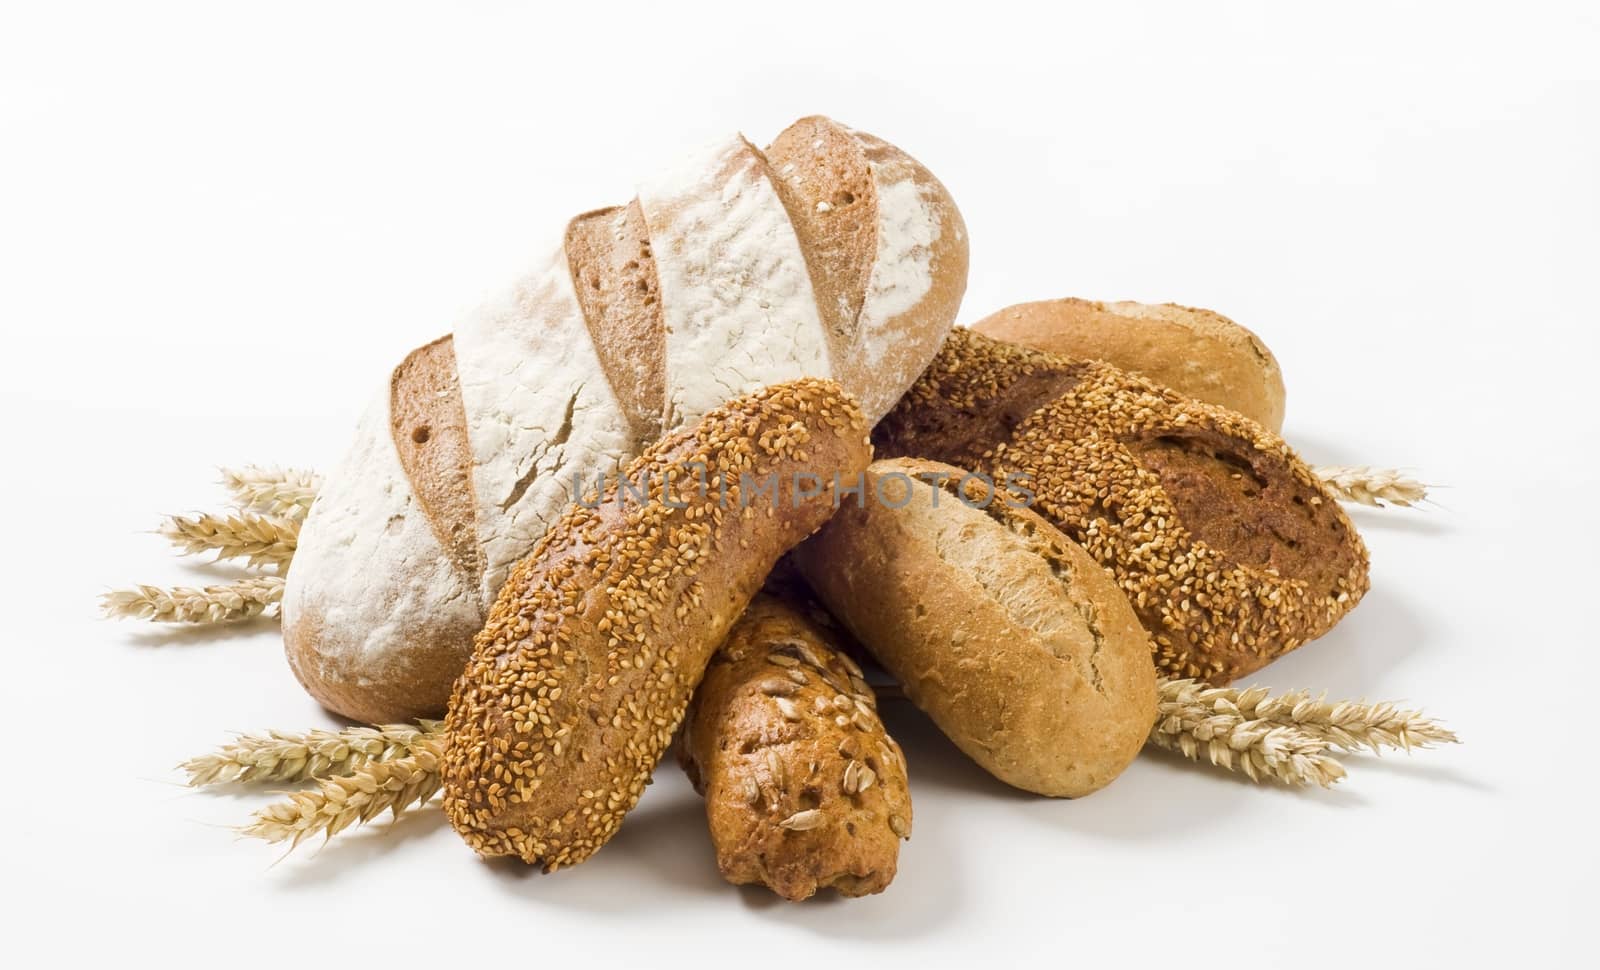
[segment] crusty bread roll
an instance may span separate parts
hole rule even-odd
[[[645,452],[591,504],[572,504],[503,586],[450,701],[443,773],[446,812],[454,828],[483,856],[511,855],[549,870],[583,861],[608,840],[637,800],[679,722],[708,661],[780,556],[822,524],[833,512],[835,487],[855,481],[870,460],[867,423],[837,383],[809,378],[771,386],[716,407],[696,425],[668,435]]]
[[[502,296],[445,337],[409,355],[365,415],[348,456],[329,476],[302,530],[283,605],[285,645],[293,671],[314,697],[340,714],[370,723],[440,714],[501,583],[585,484],[617,469],[665,431],[688,425],[727,398],[802,375],[837,379],[876,420],[919,374],[951,325],[966,280],[967,246],[962,217],[932,174],[891,145],[823,118],[806,118],[785,130],[765,153],[735,135],[646,184],[632,203],[575,217],[552,253]]]
[[[795,559],[821,601],[902,684],[907,695],[972,759],[1007,784],[1044,795],[1076,797],[1094,792],[1114,779],[1136,756],[1156,719],[1156,683],[1148,636],[1120,591],[1098,564],[1051,526],[993,486],[957,468],[923,460],[876,461],[868,470],[865,502],[848,502],[820,533],[795,551]]]
[[[1036,509],[1114,575],[1154,639],[1157,665],[1168,674],[1224,684],[1252,671],[1326,631],[1358,603],[1368,587],[1367,549],[1332,494],[1280,438],[1236,413],[1189,399],[1101,362],[1046,355],[960,328],[953,332],[933,363],[874,434],[880,456],[925,456],[1003,479],[1021,475]]]
[[[721,874],[734,884],[760,883],[789,900],[804,899],[827,887],[849,897],[881,892],[895,876],[900,838],[909,837],[912,817],[904,757],[878,718],[875,698],[859,667],[792,603],[764,593],[752,602],[714,658],[694,696],[680,744],[680,758],[697,791],[705,795],[710,828]]]
[[[1127,301],[1109,303],[1070,298],[1016,304],[974,323],[972,328],[988,336],[1062,356],[1102,360],[1200,401],[1224,407],[1249,417],[1275,433],[1282,431],[1286,391],[1277,359],[1255,333],[1214,311],[1171,304],[1149,304]]]

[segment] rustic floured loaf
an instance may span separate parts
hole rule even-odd
[[[895,876],[900,839],[910,835],[912,815],[904,757],[878,718],[876,700],[859,667],[796,604],[763,593],[750,606],[715,655],[692,702],[680,744],[680,758],[697,791],[705,795],[710,829],[722,875],[734,884],[760,883],[792,901],[806,898],[829,887],[848,897],[881,892]]]
[[[856,480],[871,458],[867,423],[838,383],[808,378],[767,387],[714,408],[696,425],[668,434],[627,467],[622,488],[615,480],[594,501],[571,505],[504,584],[453,693],[446,721],[448,741],[443,769],[445,811],[456,830],[483,856],[511,855],[549,870],[581,862],[607,841],[636,802],[678,725],[709,660],[780,556],[832,515],[836,487]]]
[[[1200,403],[1100,362],[1048,355],[962,329],[953,331],[933,363],[874,434],[880,456],[928,457],[996,477],[1021,476],[1037,510],[1113,574],[1153,638],[1157,665],[1171,675],[1226,684],[1327,631],[1358,602],[1369,586],[1366,548],[1335,498],[1279,437],[1231,411]]]
[[[837,379],[876,420],[919,374],[951,325],[966,279],[967,243],[961,217],[942,185],[917,162],[876,138],[815,116],[792,124],[764,153],[735,135],[644,185],[634,202],[575,217],[550,257],[448,336],[409,355],[363,420],[347,458],[330,474],[302,530],[283,605],[285,645],[292,668],[311,694],[336,712],[364,722],[388,722],[441,713],[476,632],[512,566],[532,548],[578,491],[617,469],[666,431],[692,424],[720,401],[802,375]]]
[[[1200,401],[1225,407],[1251,418],[1275,433],[1281,431],[1285,405],[1285,388],[1277,360],[1256,334],[1226,317],[1209,310],[1170,304],[1147,304],[1129,301],[1105,302],[1069,298],[1016,304],[974,323],[972,328],[988,336],[1062,356],[1101,360]]]
[[[972,759],[1009,785],[1042,794],[1074,797],[1089,794],[1112,781],[1139,754],[1156,716],[1156,684],[1149,639],[1126,599],[1096,562],[1039,517],[996,488],[958,468],[924,460],[877,461],[868,469],[865,502],[847,502],[822,531],[794,552],[794,558],[822,602],[901,683],[907,695]]]

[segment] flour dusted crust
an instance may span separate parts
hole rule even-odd
[[[689,425],[728,398],[797,377],[838,377],[875,420],[912,383],[952,323],[966,280],[966,244],[958,213],[932,175],[889,145],[825,119],[810,118],[782,133],[771,151],[806,180],[776,180],[769,158],[740,137],[726,138],[646,186],[631,204],[582,214],[513,288],[396,370],[394,410],[375,419],[394,426],[394,439],[362,439],[360,462],[348,462],[332,475],[324,493],[359,500],[360,509],[311,517],[300,534],[297,564],[288,581],[285,638],[291,661],[313,695],[343,715],[382,722],[438,715],[470,646],[471,613],[484,616],[514,563],[530,551],[571,500],[668,431]],[[400,503],[436,535],[429,547],[406,517],[379,513]],[[391,617],[387,607],[426,599],[452,605]],[[346,526],[359,519],[365,536],[351,540]],[[455,387],[444,361],[454,356]],[[426,426],[427,441],[406,437]]]
[[[829,887],[848,897],[881,892],[895,876],[899,841],[910,836],[912,817],[904,756],[878,717],[875,697],[857,665],[805,616],[799,603],[764,594],[752,603],[713,658],[688,715],[680,749],[683,766],[705,801],[720,872],[731,882],[764,884],[786,899],[801,900]]]
[[[1281,432],[1285,408],[1285,387],[1277,360],[1256,333],[1213,311],[1174,304],[1147,304],[1130,301],[1106,302],[1067,298],[1018,304],[998,311],[973,325],[973,329],[988,336],[1063,356],[1102,360],[1195,399],[1237,411],[1275,433]]]
[[[966,230],[959,211],[941,183],[914,159],[880,139],[821,117],[808,117],[787,128],[766,151],[769,165],[807,255],[837,379],[859,399],[866,414],[875,421],[885,414],[934,353],[949,327],[944,323],[964,292],[968,264]]]
[[[519,282],[513,290],[478,311],[454,333],[459,376],[473,450],[473,478],[477,494],[479,539],[485,561],[479,601],[489,604],[511,570],[583,488],[592,489],[597,476],[613,472],[634,454],[635,441],[625,412],[606,377],[576,297],[563,250],[557,248],[542,267]]]
[[[639,199],[649,229],[663,306],[666,346],[666,428],[690,424],[723,400],[774,383],[803,376],[831,377],[832,369],[804,256],[783,204],[768,178],[764,157],[740,136],[713,145],[641,188]]]
[[[874,657],[899,679],[907,694],[971,758],[1005,783],[1042,795],[1079,797],[1109,784],[1138,754],[1156,717],[1156,686],[1149,639],[1125,597],[1095,561],[1045,521],[958,467],[900,458],[875,462],[868,470],[868,502],[847,505],[793,556],[816,594]]]
[[[474,579],[446,553],[401,466],[392,432],[390,388],[385,388],[361,418],[351,449],[327,477],[301,531],[301,539],[285,590],[283,625],[287,658],[295,675],[318,702],[353,719],[371,723],[389,722],[418,711],[441,711],[449,697],[449,685],[469,654],[471,638],[485,616]]]
[[[1033,507],[1113,574],[1152,636],[1157,666],[1170,675],[1226,684],[1329,630],[1361,600],[1369,583],[1367,549],[1337,501],[1282,439],[1236,413],[1184,397],[1107,364],[1041,353],[958,328],[911,390],[874,433],[881,455],[931,458],[996,477],[1021,476],[1035,499]]]

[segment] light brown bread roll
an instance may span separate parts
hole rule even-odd
[[[1109,303],[1070,298],[1018,304],[1001,310],[972,325],[987,336],[1062,356],[1101,360],[1200,401],[1224,407],[1249,417],[1275,433],[1281,431],[1285,409],[1285,389],[1278,361],[1255,333],[1214,311],[1171,304],[1149,304],[1127,301]]]
[[[828,887],[850,897],[881,892],[895,876],[900,840],[910,835],[912,815],[904,757],[878,718],[875,697],[858,666],[792,603],[764,593],[751,604],[715,656],[692,702],[680,748],[681,761],[697,791],[705,795],[708,819],[721,873],[734,884],[763,884],[789,900],[803,900]]]
[[[446,722],[448,741],[443,771],[445,811],[456,830],[482,856],[511,855],[549,870],[581,862],[608,840],[637,800],[678,724],[707,663],[779,557],[832,515],[835,484],[854,480],[870,460],[866,420],[835,382],[805,379],[772,386],[715,408],[696,425],[666,436],[626,469],[623,488],[613,479],[594,505],[573,504],[508,579],[475,643],[474,654],[454,689]]]
[[[1043,795],[1077,797],[1107,785],[1135,758],[1155,720],[1156,686],[1148,636],[1119,589],[1094,561],[1038,516],[963,470],[930,461],[878,461],[868,469],[865,502],[846,502],[832,521],[793,556],[822,602],[901,683],[907,695],[974,761],[1010,785]]]
[[[351,719],[382,723],[440,714],[505,577],[587,484],[618,469],[663,433],[692,423],[724,400],[771,384],[806,376],[838,380],[873,421],[887,411],[926,365],[953,321],[967,278],[967,240],[960,214],[942,185],[915,160],[875,137],[816,116],[790,125],[764,153],[735,134],[645,183],[632,203],[578,215],[524,277],[454,331],[403,360],[363,420],[345,460],[330,473],[302,530],[283,605],[285,649],[297,677],[318,701]]]
[[[944,461],[998,478],[1020,477],[1034,496],[1033,507],[1113,574],[1155,642],[1157,666],[1170,675],[1226,684],[1327,631],[1357,604],[1369,586],[1366,547],[1332,494],[1280,438],[1232,411],[1197,402],[1100,362],[1047,355],[960,328],[874,436],[880,456],[918,456]]]

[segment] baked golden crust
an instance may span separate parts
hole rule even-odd
[[[1002,309],[971,326],[984,335],[1061,356],[1101,360],[1195,399],[1238,412],[1276,433],[1281,431],[1285,406],[1285,388],[1277,360],[1256,334],[1228,318],[1209,310],[1170,304],[1147,304],[1130,301],[1106,302],[1068,298],[1018,304]]]
[[[876,419],[894,404],[894,389],[919,373],[952,325],[966,287],[969,257],[965,223],[952,197],[934,175],[911,156],[883,140],[821,116],[809,116],[784,129],[764,153],[765,164],[802,246],[828,344],[833,376],[858,399],[869,418]],[[926,274],[926,289],[907,306],[900,302],[911,281],[880,278],[886,249],[907,244]],[[892,236],[909,231],[917,238],[896,240]],[[930,222],[911,229],[925,215]]]
[[[708,661],[780,555],[822,524],[833,511],[834,475],[851,481],[871,459],[865,422],[857,406],[831,381],[804,379],[768,387],[712,410],[700,423],[666,437],[629,465],[624,480],[647,488],[645,501],[611,481],[596,504],[573,504],[506,581],[454,692],[446,722],[449,738],[444,765],[445,811],[456,830],[482,856],[513,855],[549,870],[583,861],[609,839],[636,802],[679,722]],[[756,499],[750,490],[775,475],[773,500]]]
[[[390,430],[400,462],[442,548],[474,585],[481,578],[483,566],[477,533],[477,512],[472,481],[472,455],[453,346],[453,338],[447,335],[413,351],[394,371],[391,378]]]
[[[577,297],[607,378],[642,445],[660,436],[665,408],[665,327],[660,299],[660,288],[647,227],[639,201],[635,199],[627,205],[596,210],[574,218],[567,227],[564,246]]]
[[[930,461],[899,459],[875,462],[867,472],[869,499],[863,506],[849,503],[793,556],[818,596],[964,753],[1005,783],[1040,794],[1071,797],[1087,795],[1109,783],[1137,756],[1156,717],[1156,686],[1148,635],[1106,572],[1044,520],[960,469]]]
[[[1368,588],[1367,549],[1335,499],[1282,439],[1238,414],[1188,399],[1103,363],[1047,355],[958,328],[916,385],[879,427],[874,438],[881,455],[929,457],[996,477],[1022,476],[1036,497],[1033,507],[1113,574],[1153,637],[1157,665],[1170,675],[1223,684],[1258,669],[1275,657],[1325,633],[1357,603]]]
[[[713,659],[691,705],[679,755],[687,774],[706,799],[709,826],[723,876],[734,884],[764,884],[786,899],[801,900],[829,887],[848,897],[881,892],[895,876],[899,839],[909,837],[912,817],[904,757],[878,718],[875,697],[856,665],[792,604],[764,594],[753,601]]]

